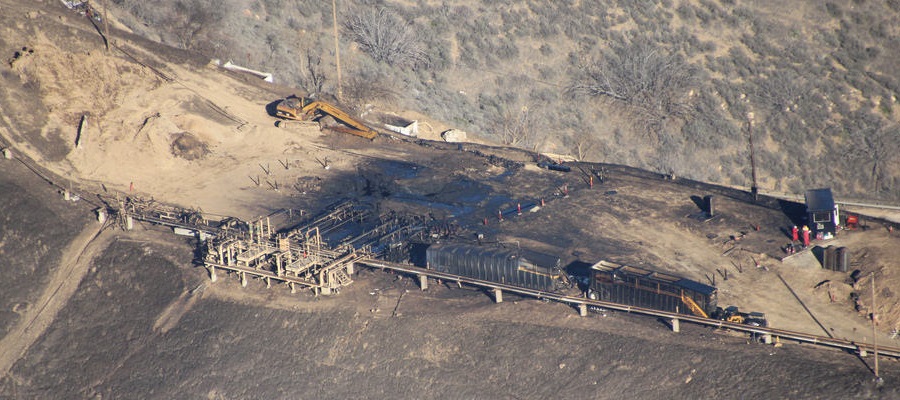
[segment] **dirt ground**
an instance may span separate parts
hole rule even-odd
[[[825,270],[809,251],[783,261],[784,230],[793,223],[788,207],[770,198],[755,206],[739,191],[680,180],[614,165],[576,164],[569,174],[538,168],[534,156],[523,151],[472,144],[433,143],[382,136],[372,142],[306,125],[277,128],[266,107],[292,90],[233,76],[172,50],[162,51],[122,34],[119,49],[106,54],[92,25],[63,8],[2,0],[0,51],[12,60],[0,68],[0,147],[9,146],[15,157],[47,169],[57,187],[47,186],[15,160],[1,160],[5,220],[0,252],[12,255],[14,279],[0,315],[3,334],[23,329],[23,320],[40,319],[40,333],[0,349],[25,356],[0,363],[9,367],[0,395],[79,398],[128,393],[139,397],[169,398],[177,393],[214,398],[266,397],[293,398],[299,393],[384,397],[541,398],[559,393],[574,397],[741,397],[876,398],[898,393],[896,383],[880,391],[867,384],[870,363],[842,353],[791,345],[779,348],[747,345],[744,340],[692,326],[676,336],[656,321],[615,314],[582,319],[561,305],[523,299],[494,305],[478,291],[440,286],[424,293],[398,276],[363,271],[339,296],[313,298],[255,285],[241,291],[230,279],[210,286],[201,269],[191,268],[191,246],[154,229],[123,234],[87,268],[62,253],[90,223],[95,195],[146,197],[216,215],[250,219],[285,207],[314,213],[335,200],[352,196],[376,204],[379,210],[397,210],[454,222],[462,239],[508,242],[560,256],[566,264],[607,259],[662,270],[718,286],[721,304],[766,313],[773,327],[871,342],[869,281],[851,282],[849,275]],[[877,270],[879,343],[900,346],[891,329],[900,328],[899,284],[900,233],[875,222],[870,229],[842,233],[831,244],[851,248],[852,265],[863,276]],[[55,277],[77,264],[85,278],[67,282],[69,292],[56,298],[50,313],[39,310],[60,282]],[[711,194],[719,200],[715,217],[702,219],[698,199]],[[883,371],[897,383],[898,363],[885,360]],[[61,187],[84,198],[78,202],[63,202]],[[54,219],[70,221],[69,229],[59,229]],[[74,375],[75,365],[93,365]],[[77,133],[84,115],[88,129]],[[35,51],[14,57],[23,47]]]
[[[746,338],[688,325],[677,335],[656,320],[615,313],[580,318],[569,306],[510,296],[499,305],[481,290],[436,284],[423,293],[412,280],[379,271],[361,270],[354,277],[356,284],[331,297],[289,293],[286,287],[267,289],[262,281],[252,281],[246,289],[233,277],[210,285],[204,269],[186,267],[192,257],[192,244],[157,228],[115,234],[116,238],[98,255],[76,291],[43,334],[0,382],[0,396],[7,398],[293,398],[320,397],[451,398],[709,398],[895,398],[897,386],[874,387],[868,367],[855,356],[831,350],[788,344],[780,348],[748,343]],[[882,374],[888,383],[900,379],[895,362],[882,360]]]

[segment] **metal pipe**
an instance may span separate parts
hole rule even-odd
[[[669,319],[675,318],[702,325],[730,329],[743,332],[764,335],[768,334],[774,336],[819,345],[853,351],[866,350],[873,348],[870,344],[814,335],[800,332],[733,323],[685,314],[674,313],[603,301],[567,296],[555,293],[547,292],[456,275],[439,272],[433,270],[381,261],[366,259],[361,259],[356,263],[375,268],[389,269],[400,272],[426,275],[433,278],[501,290],[522,295],[557,301],[574,305],[586,304],[591,306]],[[900,348],[893,347],[889,348],[879,348],[880,354],[900,359]]]

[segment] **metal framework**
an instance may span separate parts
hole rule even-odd
[[[184,210],[148,201],[127,199],[113,203],[119,206],[98,209],[98,217],[106,219],[106,213],[120,221],[124,228],[130,229],[133,219],[195,232],[206,246],[204,265],[209,271],[211,280],[216,281],[219,269],[239,276],[242,286],[247,286],[249,276],[264,280],[269,287],[275,281],[288,285],[293,293],[299,288],[311,289],[315,294],[331,294],[352,283],[351,277],[356,265],[416,275],[425,287],[428,277],[492,289],[500,302],[502,291],[571,304],[584,314],[589,306],[658,317],[739,331],[771,338],[780,338],[862,353],[875,350],[875,345],[791,331],[733,323],[725,321],[577,297],[478,279],[376,259],[396,244],[428,228],[422,219],[398,216],[393,214],[379,216],[373,227],[343,238],[337,246],[329,246],[322,236],[354,220],[360,221],[372,215],[352,202],[336,203],[325,212],[281,233],[271,227],[267,216],[247,224],[230,218],[212,222],[204,218],[198,210]],[[882,356],[900,358],[900,348],[878,346],[877,351]]]
[[[106,210],[98,210],[98,215],[107,210],[125,230],[132,229],[134,219],[170,227],[199,237],[204,255],[202,261],[213,281],[217,280],[217,272],[223,270],[237,275],[243,287],[247,285],[249,277],[264,280],[268,288],[273,281],[289,285],[293,294],[298,289],[311,289],[316,294],[332,294],[352,283],[354,264],[361,260],[385,255],[388,250],[424,228],[423,220],[390,213],[374,217],[372,210],[352,201],[334,203],[324,212],[291,227],[280,230],[272,226],[270,216],[262,217],[248,223],[232,218],[211,221],[205,218],[200,210],[182,209],[138,198],[126,198],[106,202],[117,206]],[[335,236],[332,244],[327,243],[326,235]]]

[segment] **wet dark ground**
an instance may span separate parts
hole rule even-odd
[[[288,398],[707,398],[900,398],[900,364],[883,360],[884,388],[875,389],[869,369],[856,357],[841,352],[789,343],[780,348],[748,343],[743,339],[688,325],[676,335],[658,321],[621,314],[580,318],[567,306],[508,296],[502,305],[476,290],[438,284],[423,293],[408,280],[377,271],[361,271],[339,296],[318,299],[306,294],[290,295],[286,289],[266,289],[258,281],[243,289],[230,277],[204,289],[205,271],[191,266],[192,250],[188,243],[172,236],[171,243],[143,240],[140,232],[115,240],[95,262],[76,293],[49,328],[0,382],[0,398]],[[2,235],[53,248],[63,246],[79,229],[53,231],[57,225],[76,227],[91,222],[79,213],[22,213],[23,208],[53,208],[40,198],[20,202],[23,191],[3,190],[0,195],[7,206]],[[30,252],[4,246],[7,273],[32,265]],[[32,295],[40,285],[24,285],[20,279],[0,291],[6,299]],[[3,174],[3,188],[34,184],[21,175]],[[238,301],[220,293],[232,291],[247,294],[249,301]],[[180,302],[193,290],[196,302]],[[170,237],[147,231],[148,238]]]

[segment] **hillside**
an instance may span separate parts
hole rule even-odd
[[[900,18],[900,2],[895,0],[838,2],[798,1],[789,5],[775,1],[704,0],[527,1],[341,1],[338,15],[345,99],[350,103],[390,111],[410,110],[438,125],[462,129],[497,142],[557,153],[569,153],[586,160],[619,163],[695,179],[747,187],[751,186],[746,117],[752,113],[760,190],[796,194],[813,187],[833,187],[841,198],[900,200],[900,114],[895,111],[900,82],[892,68],[900,58],[900,32],[894,22]],[[336,94],[336,77],[330,6],[302,1],[268,0],[229,2],[226,7],[203,0],[166,1],[152,4],[130,0],[113,0],[115,16],[140,35],[275,74],[277,82],[313,93]]]
[[[814,243],[850,247],[854,275],[824,269],[811,250],[782,261],[786,229],[796,222],[798,205],[766,196],[754,202],[746,191],[615,164],[569,163],[569,173],[539,167],[547,159],[518,147],[419,140],[384,133],[371,141],[306,123],[276,128],[272,102],[296,90],[225,70],[193,50],[178,49],[123,29],[119,17],[113,24],[114,44],[107,52],[96,23],[54,1],[28,2],[0,0],[0,51],[10,58],[0,69],[0,233],[1,272],[9,284],[0,297],[0,398],[302,398],[311,397],[460,398],[709,398],[897,398],[900,371],[898,361],[882,359],[883,386],[872,383],[872,357],[783,341],[778,347],[752,343],[745,335],[686,323],[678,335],[658,320],[617,312],[593,313],[583,318],[567,305],[511,295],[498,305],[480,289],[443,282],[421,291],[412,278],[359,267],[339,294],[326,296],[253,279],[243,288],[237,276],[223,273],[215,284],[197,263],[204,246],[158,225],[138,223],[129,232],[96,223],[97,211],[125,198],[192,209],[213,220],[229,215],[249,221],[289,208],[291,217],[309,218],[339,199],[354,199],[379,214],[425,219],[457,241],[505,243],[558,256],[563,264],[583,264],[606,258],[717,285],[720,305],[764,312],[774,327],[854,341],[896,347],[900,316],[899,230],[889,221],[864,217],[864,229],[840,232],[836,239]],[[705,218],[701,201],[708,194],[718,198],[716,217]],[[870,273],[879,277],[877,309],[870,302]],[[348,62],[364,60],[363,54],[348,49]],[[874,332],[868,314],[877,313],[880,323]],[[625,107],[614,102],[600,102],[590,107]],[[198,29],[196,43],[212,32]],[[403,113],[402,98],[390,105]],[[306,2],[284,5],[306,10]],[[244,4],[259,9],[269,1]]]

